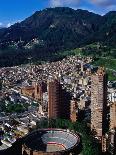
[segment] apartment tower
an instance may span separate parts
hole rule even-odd
[[[62,88],[62,84],[60,83],[60,79],[58,78],[54,78],[48,81],[48,117],[51,119],[61,118],[66,119],[70,119],[70,95],[66,90]]]
[[[114,129],[115,127],[116,129],[116,102],[112,102],[114,103],[111,103],[110,108],[110,130]]]
[[[111,102],[110,109],[110,125],[109,140],[110,143],[109,144],[110,148],[109,146],[110,149],[109,150],[111,154],[112,155],[114,155],[116,151],[116,101],[112,103]]]
[[[62,103],[62,85],[60,84],[60,80],[58,79],[50,79],[48,82],[48,116],[51,120],[52,118],[54,119],[59,118],[61,117]]]
[[[108,122],[107,117],[107,74],[105,72],[104,68],[99,68],[97,72],[96,73],[92,75],[91,80],[91,129],[95,135],[95,136],[99,138],[99,140],[102,140],[102,138],[106,131],[108,123],[106,122]]]

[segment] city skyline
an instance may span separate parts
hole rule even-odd
[[[23,0],[12,0],[12,2],[8,0],[1,1],[0,10],[0,27],[8,27],[17,22],[19,22],[30,16],[35,12],[39,10],[40,10],[51,7],[70,7],[76,10],[77,9],[79,9],[88,10],[88,11],[103,15],[110,11],[116,11],[116,1],[110,0],[80,0],[82,1],[78,0],[29,0],[31,1]]]

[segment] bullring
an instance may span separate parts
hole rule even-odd
[[[80,142],[80,137],[78,135],[71,132],[67,130],[57,129],[40,129],[42,130],[37,130],[31,133],[25,137],[23,145],[22,154],[25,155],[69,155],[73,150],[78,149],[78,146]]]

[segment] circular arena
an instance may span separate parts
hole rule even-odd
[[[25,137],[22,149],[22,154],[25,155],[68,155],[76,149],[74,148],[78,149],[78,146],[80,142],[80,139],[78,135],[66,130],[58,129],[43,129],[41,130],[37,130],[31,133]]]

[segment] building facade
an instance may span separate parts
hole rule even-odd
[[[116,102],[112,102],[114,103],[111,103],[110,108],[110,124],[109,129],[110,127],[109,136],[109,152],[113,155],[115,154],[116,150]]]
[[[54,79],[49,80],[48,83],[48,118],[51,119],[55,119],[60,118],[69,119],[70,117],[70,94],[67,92],[65,91],[67,90],[63,89],[59,79],[54,78]]]
[[[52,118],[54,119],[59,118],[61,117],[62,103],[62,87],[59,80],[57,79],[52,79],[48,81],[48,115],[49,119],[53,119]]]
[[[107,76],[103,68],[99,68],[97,72],[96,73],[92,75],[91,80],[91,129],[95,135],[100,140],[102,140],[103,135],[105,134],[106,130],[108,124],[106,123],[108,122],[107,117]]]
[[[78,113],[78,105],[77,101],[73,99],[72,101],[71,99],[70,106],[70,119],[72,122],[76,122],[77,121]]]
[[[114,129],[115,127],[116,129],[116,102],[112,102],[114,103],[111,103],[110,108],[110,130]]]
[[[21,94],[24,94],[22,95],[30,97],[37,101],[41,101],[42,103],[43,97],[43,93],[47,91],[47,84],[45,84],[45,83],[41,81],[42,82],[32,82],[32,85],[30,86],[22,87],[21,90]]]

